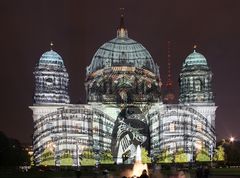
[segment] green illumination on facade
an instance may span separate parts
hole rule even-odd
[[[73,159],[71,154],[67,151],[61,155],[60,162],[61,166],[72,166],[73,164]]]
[[[210,157],[206,149],[202,148],[204,149],[199,150],[199,152],[198,152],[196,157],[196,161],[202,162],[206,162],[204,161],[209,162],[210,161]]]
[[[114,163],[113,158],[113,156],[111,150],[104,150],[106,151],[102,151],[100,154],[100,164],[113,164]]]
[[[53,151],[51,149],[47,148],[46,148],[42,154],[41,157],[41,165],[48,166],[55,166],[55,160],[54,162],[55,158],[54,160],[55,155]]]
[[[143,164],[150,163],[151,163],[151,159],[148,155],[148,151],[144,148],[141,148],[141,154],[142,162]]]
[[[96,164],[96,160],[94,156],[94,152],[92,150],[88,149],[86,150],[84,150],[81,155],[81,165],[86,166],[92,166]]]
[[[172,163],[174,158],[173,159],[173,155],[166,149],[163,149],[159,155],[158,153],[157,159],[157,163]]]
[[[183,149],[179,149],[175,154],[174,157],[175,155],[175,159],[174,159],[176,163],[183,163],[188,162],[188,157],[186,153],[185,153]]]

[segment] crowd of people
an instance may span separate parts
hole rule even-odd
[[[141,172],[143,173],[139,176],[141,177],[133,176],[131,177],[133,178],[149,178],[148,173],[147,175],[147,170],[145,169]],[[124,178],[128,178],[125,176],[121,177]]]
[[[174,167],[168,174],[167,172],[167,177],[170,178],[209,178],[209,175],[210,171],[208,166],[198,166],[195,171],[195,175],[194,172],[191,177],[190,174],[187,170],[179,170]],[[126,175],[121,177],[122,178],[158,178],[162,178],[166,176],[164,173],[165,176],[162,175],[160,170],[158,169],[154,170],[150,172],[150,175],[148,175],[148,171],[145,169],[144,169],[141,174],[140,176],[132,175],[134,176],[128,177]],[[102,172],[104,178],[113,178],[113,176],[109,174],[110,172],[106,169]],[[77,178],[79,178],[81,177],[80,170],[76,172]],[[101,175],[97,175],[96,177],[100,176]]]
[[[199,166],[196,170],[196,178],[208,178],[209,176],[209,170],[208,166],[202,167],[204,166]]]
[[[209,176],[210,171],[208,167],[209,166],[198,166],[195,172],[195,174],[194,178],[208,178]],[[179,171],[174,172],[171,174],[167,176],[170,178],[190,178],[190,174],[183,170],[179,170]],[[150,177],[145,169],[144,171],[143,169],[141,176],[137,177],[138,176],[132,176],[131,178],[148,178]],[[153,178],[162,178],[162,176],[158,174],[152,173],[154,174],[150,176]],[[124,176],[121,178],[130,178],[128,177]]]

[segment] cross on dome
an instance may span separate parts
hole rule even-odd
[[[194,51],[195,53],[196,51],[197,45],[195,43],[193,47]]]
[[[50,43],[50,50],[54,50],[52,49],[54,45],[52,41]]]

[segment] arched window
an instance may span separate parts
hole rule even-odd
[[[199,79],[194,82],[195,91],[200,92],[202,90],[201,79],[200,81]]]

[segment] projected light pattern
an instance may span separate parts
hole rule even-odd
[[[215,129],[215,112],[216,108],[213,98],[213,94],[211,86],[212,80],[212,73],[209,68],[205,57],[195,50],[185,59],[180,75],[180,91],[179,104],[166,104],[162,102],[161,88],[162,84],[159,72],[159,67],[154,62],[149,52],[139,43],[129,38],[122,16],[120,25],[117,31],[117,37],[103,44],[95,54],[91,63],[87,68],[87,73],[85,84],[87,99],[87,104],[69,104],[68,87],[68,75],[61,57],[53,50],[44,53],[35,69],[35,82],[34,105],[30,107],[33,112],[34,131],[33,140],[34,160],[37,165],[52,165],[59,166],[64,165],[75,166],[108,162],[123,163],[134,163],[136,152],[138,146],[144,147],[148,152],[150,157],[155,160],[163,153],[171,154],[167,162],[179,161],[178,155],[184,155],[184,161],[195,161],[198,153],[206,153],[211,159],[216,142]],[[107,161],[103,159],[108,155]]]

